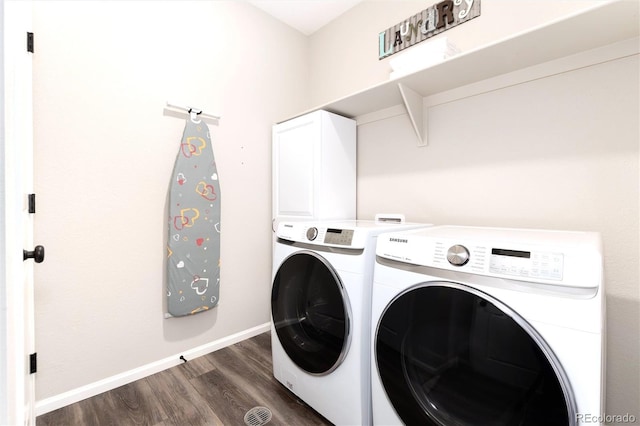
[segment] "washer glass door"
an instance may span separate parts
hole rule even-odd
[[[320,375],[330,373],[341,363],[347,352],[350,340],[349,336],[350,316],[348,297],[342,283],[333,268],[322,256],[310,251],[300,251],[286,258],[277,271],[272,288],[271,304],[273,321],[278,338],[289,358],[298,366],[309,373]]]
[[[532,426],[576,425],[575,402],[564,373],[554,354],[534,329],[508,307],[480,291],[458,284],[443,282],[421,284],[402,293],[388,305],[378,324],[375,342],[375,356],[378,373],[386,393],[396,412],[405,424],[442,425],[511,425]]]

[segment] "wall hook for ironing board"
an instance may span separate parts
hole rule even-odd
[[[174,114],[166,114],[168,115],[172,115],[176,117],[180,116],[175,114],[176,112],[188,113],[190,117],[193,122],[198,122],[203,119],[210,122],[213,120],[213,124],[217,124],[217,122],[222,118],[219,115],[209,114],[205,112],[201,109],[190,107],[186,107],[173,104],[166,102],[166,111],[173,112]]]
[[[198,115],[202,114],[202,110],[196,110],[192,108],[189,108],[188,111],[191,121],[196,124],[202,122],[200,121],[202,120],[198,119]]]

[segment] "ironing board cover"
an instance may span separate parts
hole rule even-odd
[[[169,194],[168,253],[167,269],[168,285],[167,291],[168,311],[171,316],[183,316],[205,311],[217,305],[219,297],[220,259],[220,188],[209,130],[204,122],[196,120],[191,117],[186,123],[173,171]]]

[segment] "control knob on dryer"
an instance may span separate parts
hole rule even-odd
[[[316,238],[318,234],[318,230],[316,227],[312,227],[308,229],[306,233],[306,236],[309,241],[314,241]]]
[[[449,263],[455,266],[462,266],[466,264],[469,260],[470,254],[467,248],[462,245],[454,245],[449,248],[447,254],[447,259]]]

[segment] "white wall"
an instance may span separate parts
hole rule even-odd
[[[640,326],[638,316],[640,305],[638,264],[639,254],[639,137],[638,77],[640,70],[635,56],[434,106],[429,109],[429,147],[415,147],[416,139],[406,114],[358,127],[358,217],[370,217],[380,211],[402,211],[410,220],[440,224],[517,227],[598,231],[603,237],[608,320],[607,413],[612,414],[639,414]]]
[[[378,34],[438,2],[434,0],[393,0],[366,0],[310,36],[311,105],[321,105],[388,80],[390,71],[389,61],[395,55],[379,60]],[[557,19],[596,4],[599,0],[582,1],[532,0],[481,0],[481,16],[473,19],[436,37],[446,37],[463,52],[510,36]]]
[[[406,114],[358,126],[358,218],[369,218],[378,212],[395,211],[405,213],[408,220],[445,224],[524,227],[597,231],[602,234],[605,253],[605,275],[607,298],[607,413],[640,415],[640,351],[639,197],[640,178],[639,157],[640,126],[638,55],[505,87],[514,81],[513,76],[426,98],[429,147],[416,148],[416,137]],[[377,60],[376,33],[423,9],[425,4],[399,17],[390,10],[388,16],[375,12],[386,3],[365,2],[312,36],[313,104],[320,104],[386,80],[389,72],[385,62]],[[484,43],[504,34],[490,33],[501,29],[487,27],[484,22],[505,22],[497,5],[506,3],[483,0],[481,17],[445,33],[450,39],[461,40],[472,34]],[[512,2],[514,9],[530,12],[535,8],[537,17],[548,19],[557,14],[548,2]],[[349,62],[338,41],[348,39],[355,50],[369,50],[366,57]],[[328,69],[317,68],[322,63],[344,63],[340,80]],[[562,9],[581,6],[580,2],[557,2]],[[512,11],[507,16],[516,21],[525,15]],[[517,22],[510,22],[511,29],[518,27]]]
[[[4,354],[8,354],[7,342],[8,342],[8,323],[7,288],[5,266],[4,258],[6,260],[5,247],[6,243],[5,236],[5,181],[4,176],[5,164],[4,160],[5,144],[5,114],[4,105],[5,101],[4,88],[4,29],[0,33],[0,150],[3,154],[0,160],[0,170],[2,170],[2,174],[0,174],[0,257],[3,261],[0,265],[0,353]],[[9,411],[7,393],[7,370],[8,364],[7,357],[4,357],[0,363],[0,424],[4,423],[8,423]],[[4,0],[0,0],[0,22],[3,22],[4,28]]]
[[[269,322],[271,263],[271,125],[281,116],[291,115],[308,107],[308,40],[303,35],[244,2],[224,1],[117,2],[35,1],[34,9],[36,52],[34,57],[35,157],[37,208],[35,239],[47,248],[47,260],[36,268],[36,318],[38,361],[37,400],[46,399]],[[220,305],[211,311],[184,318],[164,319],[165,199],[185,120],[163,115],[166,100],[198,107],[222,116],[219,126],[210,125],[222,191],[221,278]]]

